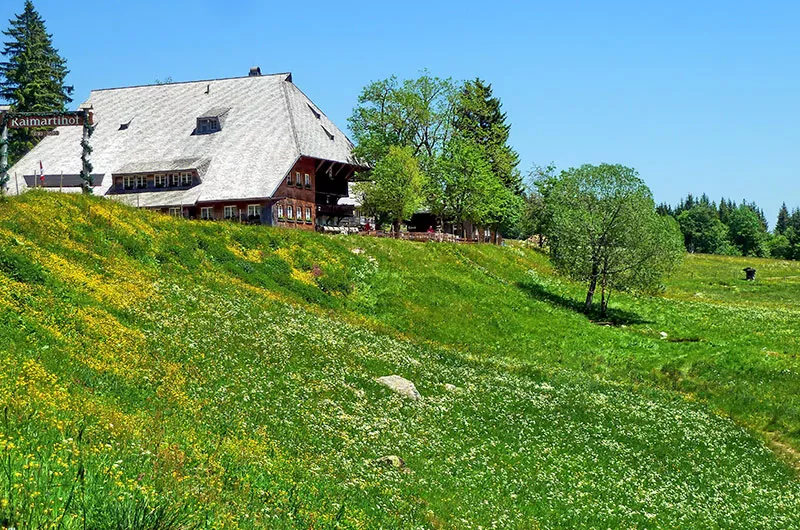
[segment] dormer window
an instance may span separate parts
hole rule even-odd
[[[209,110],[197,118],[197,123],[195,133],[198,134],[212,134],[223,129],[224,122],[230,109],[227,107],[217,107]]]

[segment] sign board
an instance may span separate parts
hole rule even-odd
[[[87,115],[90,123],[88,124],[92,124],[92,114],[81,111],[54,114],[46,113],[10,114],[7,120],[7,127],[11,129],[47,127],[74,126],[83,126]]]

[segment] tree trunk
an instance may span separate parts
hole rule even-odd
[[[604,317],[607,314],[608,306],[610,298],[611,293],[611,289],[609,289],[607,293],[604,293],[603,302],[602,300],[601,309],[601,313]]]
[[[595,291],[597,286],[598,279],[599,265],[595,262],[592,267],[592,272],[590,277],[590,281],[585,303],[585,307],[586,311],[590,311],[592,307],[593,299]]]
[[[601,316],[605,317],[607,308],[606,287],[606,279],[604,275],[601,285]]]
[[[393,227],[394,237],[399,238],[401,221],[399,219],[395,219],[393,222]]]

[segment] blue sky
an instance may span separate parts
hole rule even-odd
[[[552,161],[561,168],[588,163],[620,163],[637,168],[658,200],[673,203],[689,192],[756,200],[765,210],[772,226],[780,202],[800,206],[800,134],[797,127],[800,116],[799,4],[794,2],[694,1],[649,2],[633,1],[579,2],[433,1],[373,2],[298,2],[171,0],[130,2],[34,0],[72,72],[67,82],[75,86],[76,105],[94,88],[143,84],[169,76],[176,81],[245,75],[251,65],[260,65],[264,72],[292,71],[296,83],[342,128],[364,84],[393,74],[409,78],[425,68],[437,76],[466,79],[478,76],[492,83],[512,123],[512,143],[521,155],[523,171]],[[22,10],[23,0],[3,0],[0,4],[0,24]]]

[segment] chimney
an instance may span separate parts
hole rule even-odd
[[[261,76],[262,74],[260,67],[256,66],[250,68],[249,75],[251,77]]]

